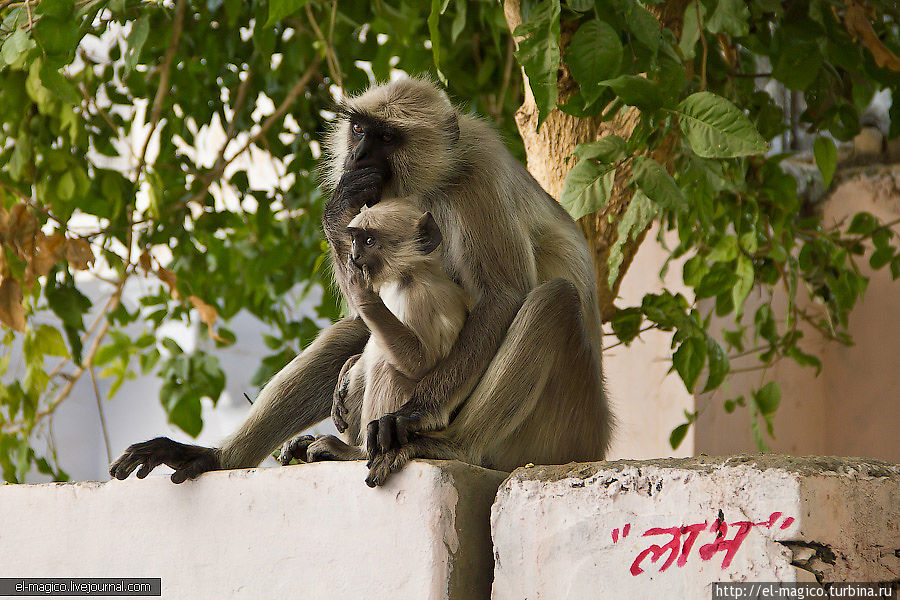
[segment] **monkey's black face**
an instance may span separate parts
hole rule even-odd
[[[379,240],[377,235],[364,229],[356,228],[348,228],[351,238],[351,249],[350,260],[359,268],[364,270],[370,277],[374,277],[379,273],[382,264],[381,257],[381,240]]]
[[[350,124],[349,131],[349,151],[344,166],[345,172],[369,168],[373,168],[379,171],[385,183],[389,182],[393,174],[391,163],[391,155],[402,145],[402,135],[398,130],[387,125],[358,114],[351,114],[347,116]]]

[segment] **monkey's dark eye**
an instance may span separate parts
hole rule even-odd
[[[368,246],[373,246],[375,243],[375,238],[371,236],[368,236],[364,241],[365,245]]]
[[[386,143],[393,141],[394,137],[393,133],[387,132],[383,132],[381,135],[381,140]]]
[[[351,128],[353,133],[358,135],[362,135],[364,131],[362,126],[358,123],[354,121],[351,125]]]

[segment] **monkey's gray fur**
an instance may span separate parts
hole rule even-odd
[[[411,78],[377,86],[346,102],[326,141],[325,188],[333,192],[322,221],[332,248],[335,279],[346,297],[348,291],[346,227],[364,205],[391,198],[416,197],[442,230],[444,271],[463,288],[474,304],[449,355],[415,385],[409,403],[367,426],[367,437],[380,442],[371,462],[375,467],[412,457],[456,458],[505,471],[527,463],[550,464],[603,459],[608,446],[613,422],[605,393],[601,363],[601,325],[591,253],[577,225],[505,148],[498,134],[484,121],[455,109],[432,82]],[[262,389],[245,423],[217,449],[183,448],[163,437],[131,447],[110,469],[120,479],[142,464],[142,471],[164,462],[177,470],[172,480],[182,480],[213,468],[254,467],[288,438],[329,416],[332,394],[344,362],[362,351],[370,334],[356,312],[327,329]],[[380,129],[400,136],[383,135],[383,148],[366,144]],[[397,437],[410,439],[402,447]]]
[[[429,212],[423,215],[414,199],[381,200],[373,208],[365,208],[349,224],[348,229],[356,233],[354,251],[348,268],[348,300],[353,310],[360,315],[372,334],[361,355],[349,358],[339,377],[332,407],[332,416],[339,431],[343,433],[343,441],[333,436],[299,436],[285,443],[280,454],[282,465],[295,459],[311,462],[321,460],[358,460],[374,454],[374,448],[367,454],[368,441],[361,426],[397,410],[409,400],[416,383],[449,353],[465,321],[470,304],[463,288],[446,275],[438,248],[442,237]],[[366,480],[372,486],[383,483],[390,473],[384,469],[389,466],[381,461]],[[390,466],[400,468],[402,464],[394,462]]]

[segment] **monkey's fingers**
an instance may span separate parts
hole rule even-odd
[[[309,446],[315,441],[315,437],[311,435],[300,435],[290,440],[283,445],[279,458],[280,461],[283,466],[289,465],[292,459],[296,459],[307,462],[307,451]]]
[[[385,453],[392,449],[399,447],[397,432],[397,428],[396,417],[390,414],[382,417],[378,420],[378,433],[377,437],[378,449],[379,453]]]
[[[378,429],[379,421],[373,420],[367,425],[366,438],[367,466],[371,467],[372,462],[375,458],[377,453],[378,437]]]
[[[413,413],[408,416],[396,416],[396,429],[397,439],[400,446],[407,444],[413,434],[418,431],[419,426],[421,423],[421,415],[418,413]]]

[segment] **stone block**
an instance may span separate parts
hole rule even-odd
[[[715,581],[894,581],[900,577],[900,466],[862,459],[756,455],[725,458],[696,458],[606,462],[517,469],[500,488],[491,516],[495,563],[494,600],[625,598],[670,598],[708,600]]]
[[[421,600],[489,598],[492,571],[489,513],[497,488],[506,474],[454,462],[414,461],[379,489],[365,486],[366,467],[360,462],[327,463],[207,473],[195,481],[174,486],[164,474],[124,481],[0,486],[0,577],[161,577],[163,599],[282,598]]]

